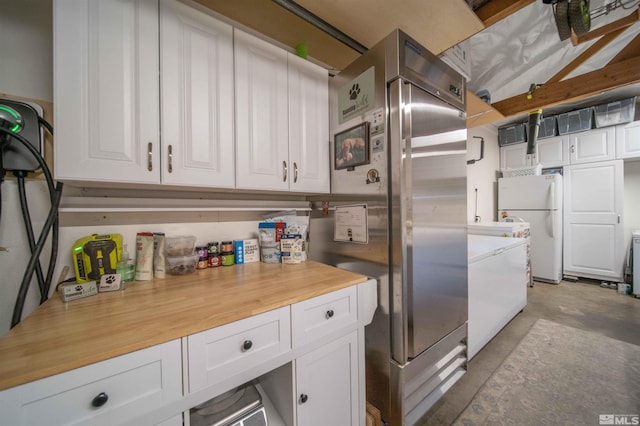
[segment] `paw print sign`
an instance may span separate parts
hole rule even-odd
[[[349,98],[352,100],[356,100],[360,92],[360,88],[358,83],[355,83],[352,87],[349,92]]]

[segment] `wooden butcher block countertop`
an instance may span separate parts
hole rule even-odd
[[[149,281],[137,281],[127,284],[124,290],[104,293],[64,303],[57,293],[0,339],[0,390],[22,384],[189,335],[360,283],[366,280],[365,276],[311,261],[298,264],[266,264],[261,262],[199,270],[189,275],[175,276]]]

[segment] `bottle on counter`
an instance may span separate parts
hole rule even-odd
[[[129,256],[127,249],[127,245],[125,243],[123,246],[122,259],[116,264],[116,273],[120,275],[121,279],[121,283],[125,283],[134,281],[135,275],[135,264],[133,260]]]

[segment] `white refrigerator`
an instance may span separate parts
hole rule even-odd
[[[519,218],[530,224],[531,258],[531,272],[533,277],[538,280],[558,284],[562,278],[562,250],[563,220],[562,211],[563,189],[562,175],[556,174],[524,176],[500,178],[498,182],[498,216],[502,221],[506,218]]]

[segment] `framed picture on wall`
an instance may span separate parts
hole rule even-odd
[[[352,169],[356,166],[362,165],[370,163],[369,145],[369,122],[363,122],[363,123],[336,134],[334,140],[334,167],[336,170],[343,169]]]

